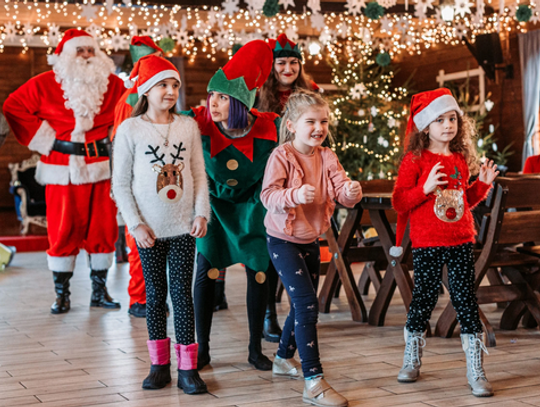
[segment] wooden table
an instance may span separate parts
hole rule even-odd
[[[324,283],[319,294],[320,312],[329,313],[333,296],[340,280],[346,294],[353,320],[359,322],[368,322],[373,325],[383,325],[386,312],[397,283],[407,308],[411,300],[412,282],[407,267],[389,255],[389,249],[394,243],[395,237],[387,217],[386,211],[391,210],[391,193],[365,193],[361,202],[348,211],[347,217],[339,234],[335,225],[325,234],[330,250],[333,254],[333,259],[328,269]],[[368,317],[365,306],[358,290],[350,264],[354,262],[364,262],[382,260],[386,259],[389,263],[386,274],[382,282],[371,310]],[[379,235],[381,246],[357,247],[351,246],[356,232],[361,234],[361,224],[362,216],[365,210],[369,211],[371,222]],[[410,250],[410,241],[407,231],[403,240],[404,248],[404,258],[408,257]]]

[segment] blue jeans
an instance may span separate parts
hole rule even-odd
[[[268,235],[267,244],[272,262],[291,300],[290,312],[285,322],[277,354],[281,358],[292,358],[297,348],[300,356],[303,372],[306,379],[310,377],[322,374],[322,367],[320,361],[316,325],[318,321],[318,305],[317,292],[320,270],[320,250],[318,240],[309,244],[297,244],[273,237]]]

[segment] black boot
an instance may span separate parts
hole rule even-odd
[[[198,349],[197,364],[197,370],[200,370],[210,363],[211,359],[210,355],[209,354],[209,344],[207,343],[199,343]]]
[[[53,278],[55,289],[56,294],[56,298],[55,302],[51,305],[51,314],[58,314],[67,313],[70,309],[70,302],[69,279],[73,276],[73,272],[57,272],[53,271]]]
[[[248,362],[254,366],[257,370],[266,371],[272,370],[272,361],[262,353],[261,340],[255,340],[252,338],[249,345],[249,353]]]
[[[105,285],[108,270],[91,270],[90,276],[92,283],[92,288],[93,290],[91,298],[90,306],[95,307],[102,307],[108,309],[118,309],[121,307],[120,303],[114,301],[110,296]]]
[[[199,375],[197,368],[192,370],[178,370],[178,379],[177,388],[183,389],[184,393],[189,394],[198,394],[207,393],[207,387],[205,383]]]
[[[279,343],[282,332],[277,319],[277,315],[275,307],[275,304],[268,304],[265,316],[263,331],[263,336],[266,341],[274,343]]]
[[[171,382],[170,363],[166,365],[151,365],[151,369],[149,374],[144,380],[142,386],[143,389],[152,390],[164,388],[167,384]]]
[[[225,281],[216,281],[215,285],[214,296],[214,311],[216,311],[228,309],[228,305],[225,292]]]

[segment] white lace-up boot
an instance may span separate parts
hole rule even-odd
[[[404,337],[406,345],[404,354],[403,365],[398,375],[397,380],[400,382],[415,382],[418,378],[420,372],[422,351],[426,343],[425,338],[425,333],[421,332],[410,332],[404,327]]]
[[[493,388],[486,378],[483,366],[483,353],[489,354],[488,353],[483,340],[483,333],[476,334],[461,334],[462,347],[466,355],[467,369],[467,379],[473,395],[479,397],[488,397],[493,395]]]

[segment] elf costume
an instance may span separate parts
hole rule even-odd
[[[36,180],[46,186],[47,219],[50,248],[47,252],[49,268],[53,273],[57,298],[51,309],[54,314],[70,311],[69,280],[73,273],[76,257],[82,247],[89,255],[93,291],[90,305],[108,308],[119,308],[120,304],[116,303],[109,297],[105,285],[107,270],[112,264],[117,236],[116,208],[110,197],[109,133],[112,127],[114,108],[123,91],[123,81],[113,74],[115,65],[99,48],[97,41],[85,31],[71,29],[66,31],[54,54],[48,57],[54,69],[31,79],[10,95],[3,105],[5,115],[18,141],[43,155],[36,169]],[[95,104],[84,109],[79,108],[84,104],[84,95],[72,96],[82,85],[91,90],[93,84],[84,83],[84,79],[62,73],[61,66],[83,62],[83,57],[77,57],[79,47],[92,47],[96,55],[85,62],[102,81],[93,87],[102,94],[97,95]],[[66,90],[71,83],[71,94]]]
[[[195,290],[195,309],[197,334],[199,345],[199,366],[203,366],[210,362],[209,345],[212,318],[215,281],[208,276],[215,273],[215,279],[219,274],[218,270],[239,263],[245,264],[248,277],[248,315],[250,331],[249,361],[261,370],[271,370],[271,363],[261,352],[261,339],[267,292],[264,274],[270,262],[266,246],[265,228],[263,223],[265,211],[260,201],[260,195],[265,166],[272,151],[278,144],[279,115],[272,113],[262,113],[252,109],[257,89],[266,81],[272,66],[272,51],[264,41],[258,40],[245,44],[223,68],[218,70],[207,86],[208,92],[219,92],[233,97],[246,106],[253,119],[252,127],[241,137],[231,138],[220,131],[217,123],[213,122],[206,107],[193,108],[188,114],[195,118],[201,131],[206,169],[209,178],[210,200],[212,212],[206,236],[197,240],[198,257]]]
[[[425,330],[438,299],[438,291],[441,283],[443,266],[447,267],[450,297],[460,323],[462,344],[467,357],[467,377],[474,396],[492,396],[493,390],[485,375],[482,364],[483,353],[486,349],[483,343],[483,335],[474,286],[475,277],[474,258],[472,247],[476,235],[471,209],[485,198],[491,186],[478,180],[469,185],[469,168],[464,156],[456,151],[448,155],[434,153],[425,148],[419,154],[412,151],[408,152],[401,163],[393,194],[393,205],[398,214],[396,237],[397,245],[390,250],[391,256],[400,257],[404,254],[400,246],[408,220],[410,219],[410,235],[413,248],[414,286],[404,334],[406,344],[403,365],[398,375],[398,382],[414,382],[419,377],[422,349],[425,345]],[[429,135],[429,125],[446,113],[455,111],[457,116],[463,114],[448,88],[415,94],[412,99],[407,134],[411,134],[416,129]],[[449,182],[437,187],[433,193],[424,194],[424,186],[433,168],[439,162],[442,166],[440,172],[447,175],[440,180]],[[460,121],[456,118],[456,132],[459,133]],[[446,132],[453,127],[448,124],[444,124]],[[444,123],[451,119],[443,117]],[[448,148],[453,149],[450,140]]]
[[[142,267],[137,248],[135,239],[126,231],[126,243],[129,248],[128,260],[129,264],[130,279],[128,287],[128,293],[130,297],[129,313],[134,316],[142,318],[146,317],[146,292]],[[132,115],[133,108],[139,100],[136,86],[126,90],[117,104],[115,108],[113,138],[116,133],[118,127],[121,123]],[[163,53],[162,49],[155,44],[151,37],[147,36],[134,36],[131,41],[130,48],[130,52],[134,65],[142,58],[147,55]]]

